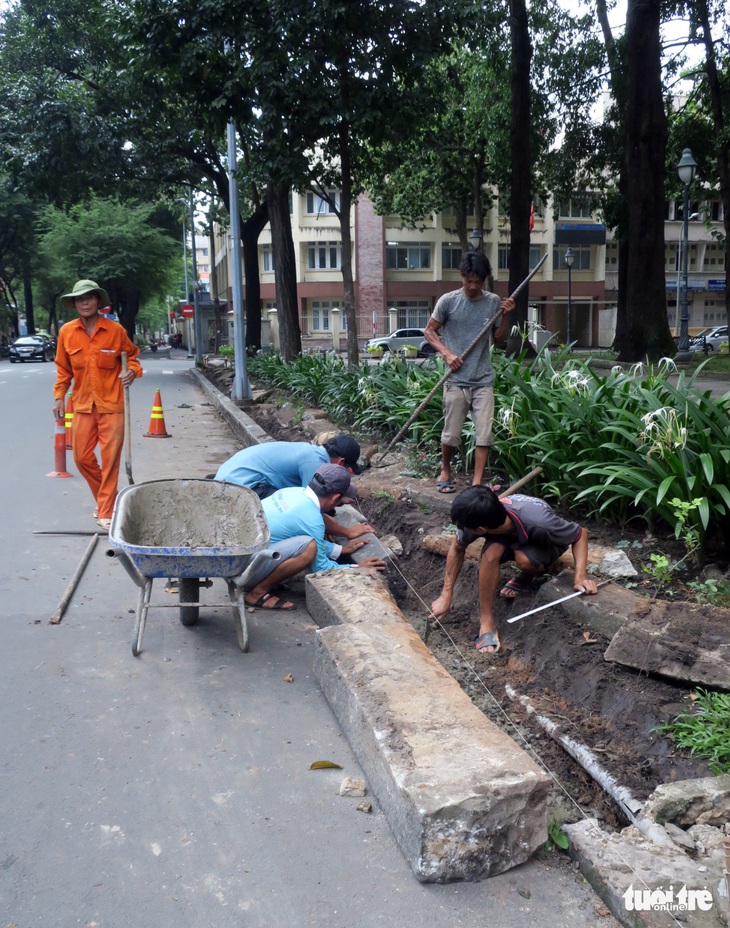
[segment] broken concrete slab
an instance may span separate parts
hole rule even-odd
[[[620,833],[605,833],[594,820],[585,820],[575,824],[562,826],[570,841],[569,853],[579,862],[581,871],[619,921],[630,928],[668,928],[679,921],[694,928],[718,928],[725,924],[721,913],[724,902],[720,894],[720,882],[724,882],[721,868],[716,861],[699,863],[690,859],[682,849],[655,845],[631,826]]]
[[[333,625],[377,622],[381,624],[392,622],[402,624],[408,621],[394,602],[383,577],[378,571],[367,569],[362,570],[334,569],[305,576],[306,607],[314,620],[321,628]]]
[[[730,622],[730,610],[707,605],[642,599],[638,601],[614,637],[605,653],[606,659],[641,671],[668,677],[681,682],[730,689],[730,640],[727,633]]]
[[[670,822],[684,829],[701,823],[719,827],[730,821],[730,773],[722,776],[692,779],[663,784],[658,787],[647,800],[643,807],[644,813],[662,824]]]
[[[500,873],[525,861],[546,841],[548,776],[500,729],[486,718],[433,656],[408,623],[374,624],[370,621],[322,629],[317,636],[315,674],[362,767],[395,836],[416,877],[425,883],[480,879]]]

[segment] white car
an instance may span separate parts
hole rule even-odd
[[[704,351],[706,346],[708,351],[718,351],[721,344],[728,342],[728,325],[722,325],[720,326],[710,327],[690,340],[690,349],[693,351]]]
[[[370,339],[365,343],[365,350],[374,347],[381,347],[386,351],[396,352],[406,346],[412,346],[416,348],[419,356],[424,356],[435,353],[433,348],[426,340],[423,328],[403,328],[396,330],[387,336]]]

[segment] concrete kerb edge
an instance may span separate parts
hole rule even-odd
[[[220,413],[244,447],[274,440],[264,430],[231,400],[220,391],[199,371],[195,368],[191,368],[190,372],[193,379],[210,399],[214,401]]]

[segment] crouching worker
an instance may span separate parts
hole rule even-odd
[[[451,520],[458,530],[447,555],[444,583],[441,595],[432,604],[432,613],[436,620],[442,619],[450,610],[456,581],[462,568],[467,547],[478,538],[485,538],[479,565],[480,626],[476,646],[479,652],[497,653],[502,645],[495,627],[493,611],[494,598],[499,584],[501,563],[514,560],[521,572],[502,587],[499,596],[509,599],[529,590],[535,576],[547,570],[571,546],[575,564],[574,590],[593,595],[597,593],[597,583],[587,576],[588,534],[579,524],[560,518],[544,500],[519,494],[500,500],[491,488],[473,486],[458,495],[452,504]]]
[[[340,546],[326,540],[323,513],[357,497],[357,489],[351,482],[351,474],[343,467],[332,463],[319,466],[307,487],[292,487],[279,490],[262,501],[262,506],[270,531],[270,548],[280,553],[280,560],[265,560],[248,580],[249,589],[244,599],[250,607],[288,611],[296,608],[294,604],[271,593],[280,584],[306,568],[313,573],[340,567],[372,567],[383,571],[386,563],[378,557],[365,558],[357,565],[335,563],[342,554],[350,554],[367,543],[367,539],[353,539]]]

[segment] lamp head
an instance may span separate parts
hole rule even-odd
[[[564,260],[566,266],[570,269],[573,265],[575,256],[571,248],[568,248],[565,253]]]
[[[482,240],[482,236],[480,231],[475,227],[472,231],[469,236],[469,241],[473,250],[477,251],[480,245]]]
[[[685,148],[678,164],[677,169],[680,180],[686,188],[692,184],[696,171],[697,165],[689,148]]]

